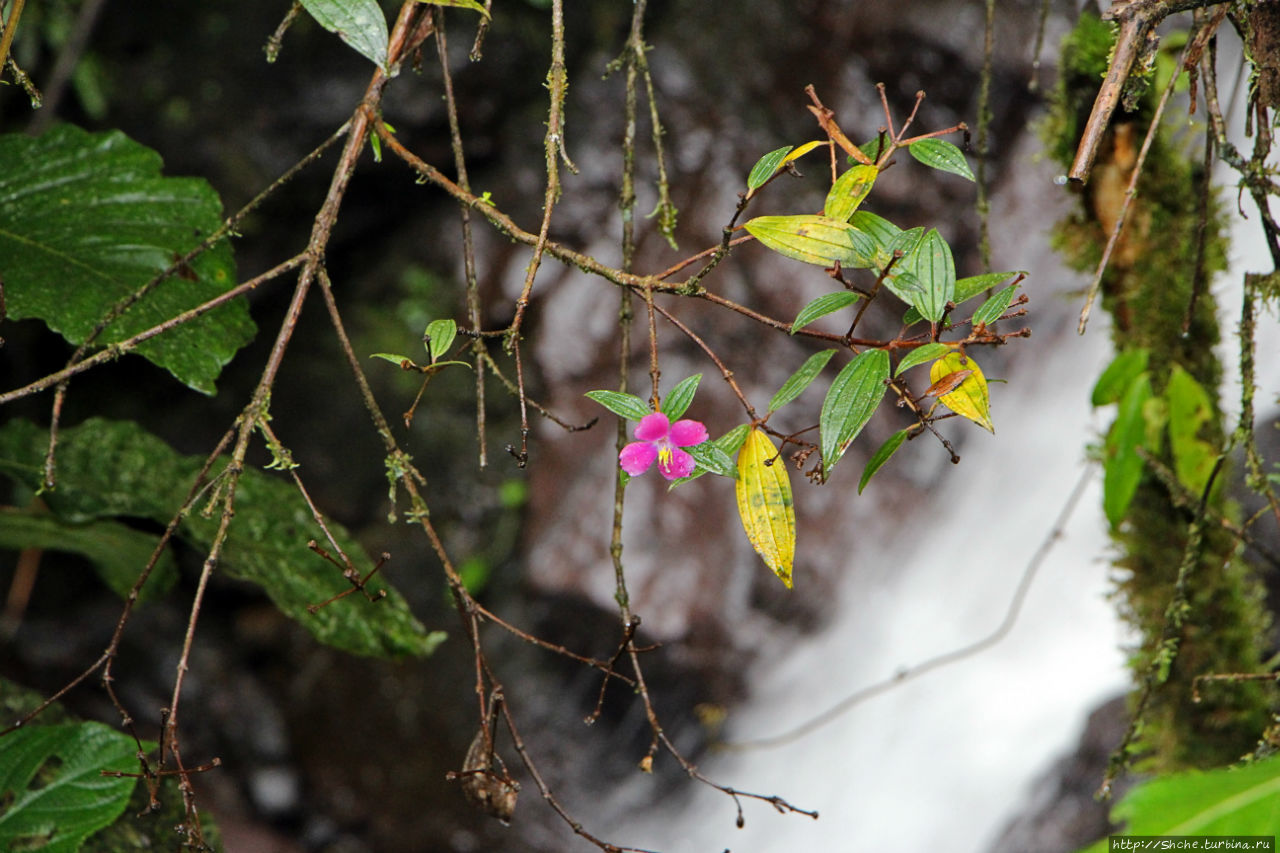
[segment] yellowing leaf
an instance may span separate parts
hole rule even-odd
[[[792,492],[784,460],[780,458],[773,443],[760,428],[752,428],[738,455],[738,477],[735,488],[739,512],[750,544],[789,589],[792,585],[791,574],[795,548],[795,522]]]
[[[783,161],[783,163],[794,161],[815,148],[828,144],[827,140],[816,140],[804,143],[790,152]]]
[[[939,395],[939,401],[957,414],[971,420],[994,434],[994,428],[990,418],[988,384],[980,368],[974,360],[958,352],[953,352],[935,361],[930,367],[930,378],[934,387],[945,392]],[[950,376],[962,372],[967,373],[953,390],[944,391],[951,387],[951,382],[945,382]]]

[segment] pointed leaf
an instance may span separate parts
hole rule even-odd
[[[894,373],[895,377],[900,375],[906,370],[923,363],[939,358],[951,350],[948,345],[936,342],[932,342],[919,346],[903,357]]]
[[[935,323],[941,320],[947,303],[953,298],[956,279],[951,249],[935,228],[931,229],[921,240],[914,253],[901,261],[907,271],[912,272],[922,285],[922,292],[913,299],[912,303],[923,318]]]
[[[423,336],[427,339],[427,349],[433,364],[446,354],[456,337],[457,331],[456,321],[450,319],[439,319],[429,323]]]
[[[885,383],[889,376],[890,359],[886,350],[872,349],[863,352],[842,369],[828,390],[820,415],[820,431],[824,478],[828,477],[834,466],[874,413],[885,391]]]
[[[830,144],[827,140],[814,140],[802,144],[792,152],[786,155],[783,161],[784,164],[798,159],[818,147]]]
[[[743,424],[734,428],[724,435],[710,442],[730,458],[737,454],[751,428],[749,424]],[[687,477],[677,479],[671,482],[668,490],[708,473],[709,469],[699,464],[695,469],[694,473]],[[737,474],[736,467],[732,475],[736,478]],[[692,448],[689,448],[692,456]]]
[[[969,375],[965,376],[955,390],[939,395],[940,402],[957,414],[974,422],[993,433],[994,428],[990,418],[988,385],[982,371],[972,358],[957,352],[953,352],[935,361],[930,370],[931,381],[936,384],[953,374],[968,370]]]
[[[763,244],[789,258],[825,267],[831,267],[838,263],[847,268],[868,268],[874,263],[874,245],[862,234],[845,223],[825,217],[805,214],[797,215],[756,217],[744,224],[745,229]]]
[[[1168,412],[1168,429],[1175,472],[1180,482],[1193,494],[1199,497],[1204,491],[1216,462],[1217,449],[1202,437],[1202,431],[1213,423],[1213,404],[1207,392],[1184,368],[1176,364],[1172,368],[1165,390]]]
[[[845,171],[834,183],[827,196],[824,207],[824,216],[846,223],[870,192],[879,173],[875,166],[857,165]]]
[[[102,775],[102,769],[137,773],[136,745],[132,737],[95,721],[52,725],[35,725],[15,730],[0,738],[0,849],[11,851],[37,849],[72,852],[78,850],[85,839],[117,820],[125,810],[137,779],[130,776],[112,777]]]
[[[771,439],[758,427],[749,432],[738,456],[738,478],[734,486],[740,515],[748,540],[767,565],[789,589],[792,585],[792,570],[795,548],[795,519],[792,493],[785,461],[779,456]]]
[[[1026,271],[1009,271],[1007,272],[998,272],[986,273],[959,279],[955,283],[953,301],[958,305],[977,295],[995,287],[1010,278],[1021,275],[1026,276]]]
[[[350,587],[333,566],[309,551],[306,542],[325,539],[304,499],[291,482],[249,467],[242,472],[235,499],[235,519],[222,552],[219,571],[260,586],[282,612],[301,623],[320,641],[352,653],[385,657],[429,654],[444,636],[438,632],[428,633],[412,614],[402,596],[384,581],[374,581],[374,589],[387,589],[388,597],[373,603],[355,594],[310,614],[306,608]],[[61,432],[58,448],[58,487],[42,496],[52,512],[69,522],[118,516],[144,518],[166,525],[180,506],[204,461],[203,457],[178,455],[168,444],[131,423],[93,419]],[[47,432],[29,421],[14,420],[0,427],[0,472],[34,489],[39,486],[48,439]],[[210,517],[193,510],[179,524],[178,536],[198,548],[208,549],[214,541],[220,521],[216,512]],[[358,569],[372,568],[373,562],[360,544],[340,525],[328,520],[327,527]]]
[[[938,138],[930,138],[917,141],[908,146],[909,152],[914,158],[925,165],[975,181],[975,178],[961,150],[951,142]]]
[[[301,0],[302,6],[323,28],[338,35],[342,40],[359,53],[380,67],[386,69],[389,37],[385,16],[376,0]]]
[[[1008,309],[1013,299],[1014,293],[1018,286],[1015,282],[994,294],[972,315],[971,324],[975,327],[980,324],[990,325],[998,320]]]
[[[406,369],[417,369],[416,363],[408,357],[403,355],[390,353],[373,353],[368,357],[384,360]]]
[[[648,404],[640,398],[630,394],[608,390],[593,390],[584,395],[603,406],[616,415],[627,420],[639,420],[651,413]]]
[[[793,147],[788,145],[770,152],[762,156],[751,169],[747,178],[748,198],[774,175],[780,166],[784,163],[787,153],[791,151]]]
[[[904,429],[894,434],[879,447],[868,461],[861,476],[858,488],[859,495],[873,476],[894,454],[907,438],[908,431]]]
[[[668,416],[673,423],[681,417],[688,409],[694,397],[702,375],[699,373],[682,380],[669,392],[661,404],[660,411]]]
[[[1096,407],[1119,402],[1135,379],[1147,369],[1149,358],[1149,351],[1145,348],[1135,348],[1121,351],[1103,371],[1096,383],[1091,394],[1091,404]]]
[[[799,330],[821,317],[839,310],[857,301],[859,294],[851,291],[838,291],[818,297],[806,305],[797,315],[791,326],[790,334],[794,335]]]
[[[834,354],[836,350],[824,350],[810,356],[792,376],[787,379],[771,400],[768,407],[769,412],[775,411],[795,399],[811,384]]]
[[[99,577],[119,596],[126,597],[155,550],[159,540],[157,535],[138,530],[120,522],[104,519],[76,524],[65,521],[50,513],[39,513],[19,508],[0,508],[0,548],[15,549],[35,548],[79,554],[92,562]],[[177,578],[176,566],[171,549],[165,549],[139,595],[140,602],[156,599],[170,589]]]
[[[698,466],[706,472],[714,473],[737,479],[738,473],[732,457],[723,450],[713,441],[708,441],[700,444],[685,448],[695,460]]]
[[[38,137],[15,134],[0,136],[0,262],[9,319],[38,318],[75,345],[83,343],[112,307],[133,294],[223,225],[219,197],[203,179],[162,177],[160,156],[117,132],[91,135],[71,125],[61,125]],[[221,369],[255,332],[244,298],[239,298],[139,345],[135,352],[162,367],[191,388],[212,395]],[[220,295],[235,285],[236,275],[229,242],[223,241],[162,282],[95,338],[99,346],[119,342]]]
[[[1136,449],[1144,444],[1146,433],[1145,404],[1153,397],[1148,375],[1143,372],[1133,379],[1121,399],[1116,418],[1108,432],[1104,444],[1104,512],[1112,527],[1118,527],[1125,515],[1141,480],[1144,464]]]

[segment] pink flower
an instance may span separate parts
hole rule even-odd
[[[624,471],[633,476],[643,473],[657,460],[660,473],[669,481],[692,475],[695,467],[695,461],[692,456],[681,448],[700,444],[708,440],[707,430],[701,422],[690,420],[679,420],[673,426],[665,414],[658,412],[647,415],[641,419],[634,430],[636,441],[625,446],[619,456],[620,465]]]

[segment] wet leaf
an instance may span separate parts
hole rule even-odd
[[[938,395],[940,402],[955,413],[973,421],[994,434],[994,428],[990,418],[988,385],[984,375],[977,363],[972,358],[954,351],[933,363],[930,370],[931,381],[936,385],[950,375],[962,371],[969,371],[955,390]]]
[[[723,450],[713,441],[707,441],[700,444],[685,448],[704,471],[718,474],[736,479],[738,475],[737,469],[731,456]]]
[[[975,178],[961,150],[951,142],[938,138],[930,138],[917,141],[908,146],[909,153],[921,163],[936,169],[963,177],[971,181]]]
[[[892,457],[907,438],[908,431],[904,429],[894,434],[879,447],[868,461],[861,476],[857,492],[861,494],[863,490],[870,480],[878,471]]]
[[[799,330],[821,317],[839,310],[857,301],[859,294],[851,291],[838,291],[818,297],[806,305],[797,315],[791,326],[790,334],[794,335]]]
[[[669,392],[661,404],[660,411],[668,416],[669,420],[673,423],[684,415],[689,407],[696,393],[702,374],[699,373],[682,380]]]
[[[874,166],[858,165],[850,168],[837,178],[827,196],[824,207],[824,215],[829,218],[846,223],[871,190],[878,175],[878,169]]]
[[[82,344],[112,308],[182,257],[222,226],[221,201],[204,180],[163,176],[161,156],[115,131],[95,135],[65,124],[36,138],[21,134],[0,135],[0,270],[9,320],[38,318],[73,344]],[[182,384],[211,395],[222,368],[256,332],[244,298],[239,298],[139,345],[135,352],[173,374]],[[225,240],[193,260],[139,300],[95,338],[98,346],[120,342],[225,293],[237,282],[230,244]]]
[[[802,214],[796,215],[756,217],[744,224],[745,229],[763,244],[789,258],[824,267],[833,267],[837,262],[846,268],[868,268],[873,265],[875,248],[873,243],[857,230],[846,223],[821,216]]]
[[[917,347],[902,358],[895,371],[894,375],[899,376],[906,370],[923,363],[939,358],[951,350],[948,345],[936,342],[931,342]]]
[[[301,0],[302,6],[323,28],[338,35],[345,43],[380,67],[385,69],[388,57],[388,45],[389,37],[385,15],[376,0]]]
[[[751,428],[749,424],[743,424],[734,428],[724,435],[697,447],[703,447],[707,444],[712,444],[730,458],[737,454]],[[699,464],[690,476],[676,479],[670,483],[668,490],[708,473],[709,469]],[[693,448],[687,448],[698,461],[698,455],[693,453]],[[735,466],[732,476],[737,477],[737,471]]]
[[[956,279],[954,263],[950,247],[936,229],[931,229],[924,236],[911,256],[899,262],[921,282],[922,290],[911,302],[923,318],[935,323],[941,320],[947,303],[953,299]]]
[[[618,416],[628,420],[639,420],[651,413],[648,404],[635,395],[608,390],[593,390],[584,395],[603,406],[611,412]]]
[[[748,433],[738,456],[738,477],[735,488],[739,511],[748,540],[767,565],[789,589],[792,585],[792,568],[795,550],[795,519],[792,493],[785,461],[779,456],[771,439],[758,427]]]
[[[872,349],[863,352],[842,369],[828,390],[820,415],[820,436],[824,475],[824,479],[829,476],[836,463],[873,415],[885,391],[885,382],[889,377],[890,360],[886,350]]]
[[[769,412],[775,411],[795,399],[811,384],[834,354],[836,350],[824,350],[810,356],[792,376],[787,379],[771,400],[768,407]]]

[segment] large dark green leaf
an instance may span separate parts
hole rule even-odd
[[[902,259],[904,264],[922,284],[922,290],[914,295],[912,303],[923,318],[935,323],[941,320],[947,302],[953,299],[956,280],[954,263],[950,247],[935,228],[924,235],[911,257]]]
[[[306,609],[349,587],[336,568],[307,549],[308,539],[325,540],[301,496],[291,483],[251,468],[243,472],[235,500],[235,515],[219,567],[230,575],[259,585],[285,614],[304,624],[320,641],[354,653],[383,656],[422,655],[430,652],[442,637],[425,631],[393,588],[382,601],[370,602],[357,593],[310,614]],[[142,517],[166,524],[181,504],[203,460],[179,455],[163,442],[132,423],[94,419],[62,432],[59,445],[58,488],[43,495],[52,512],[72,522],[119,516]],[[33,423],[17,420],[0,427],[0,472],[37,489],[48,435]],[[193,511],[180,524],[179,535],[203,549],[213,542],[219,519]],[[365,571],[373,565],[363,548],[339,525],[329,521],[329,529],[359,570]],[[373,589],[389,588],[387,584],[376,580]]]
[[[71,126],[60,126],[37,138],[16,134],[0,136],[0,261],[10,319],[39,318],[74,344],[82,344],[115,304],[129,296],[222,225],[221,201],[203,179],[162,177],[160,156],[117,132],[90,134]],[[196,390],[212,395],[220,370],[255,333],[245,299],[236,300],[140,345],[136,351]],[[237,281],[230,246],[225,240],[155,288],[98,336],[96,344],[112,344],[159,324],[230,289]]]
[[[385,15],[376,0],[301,0],[302,5],[312,17],[328,31],[336,33],[345,43],[380,67],[386,68],[389,37]]]
[[[40,850],[74,853],[89,836],[114,822],[123,812],[137,779],[130,777],[102,776],[101,769],[137,771],[136,746],[132,738],[97,722],[25,727],[0,738],[0,850]]]
[[[885,391],[885,381],[889,378],[890,360],[886,350],[872,349],[863,352],[841,370],[828,390],[820,415],[820,432],[824,477],[828,476],[836,463],[874,413]]]
[[[72,523],[51,514],[11,508],[0,508],[0,548],[38,548],[79,554],[92,562],[103,581],[122,597],[127,596],[155,549],[160,537],[109,519]],[[154,598],[166,592],[177,578],[171,551],[165,550],[140,594],[141,601]]]

